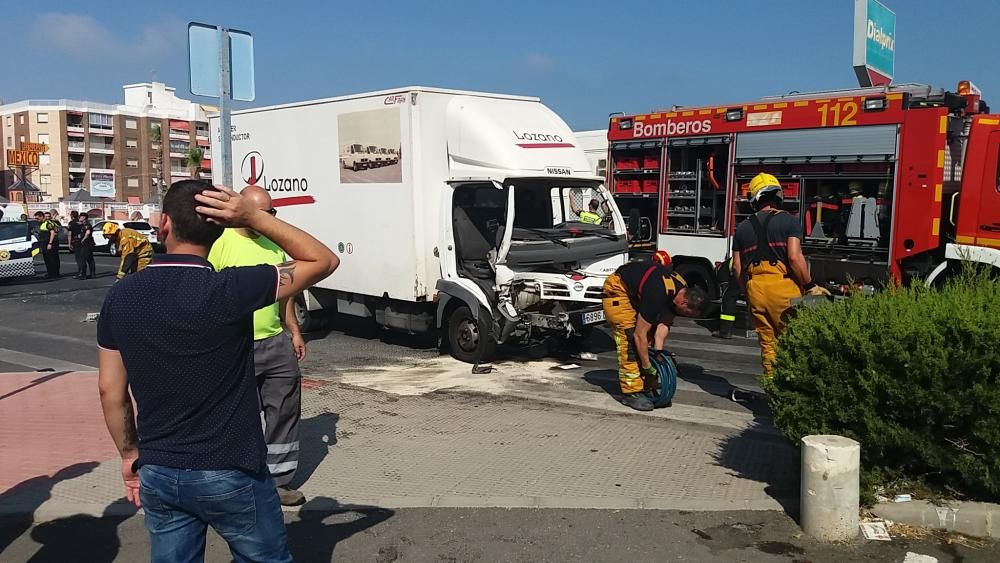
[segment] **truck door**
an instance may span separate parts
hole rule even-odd
[[[978,207],[977,238],[978,244],[985,246],[1000,247],[1000,130],[989,133],[980,198]]]

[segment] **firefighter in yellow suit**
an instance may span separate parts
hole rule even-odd
[[[792,299],[804,295],[829,295],[828,291],[818,286],[813,282],[801,248],[802,228],[798,218],[782,210],[783,192],[780,182],[772,175],[762,172],[751,180],[747,196],[757,213],[740,223],[734,236],[732,271],[735,278],[745,288],[751,316],[758,336],[765,376],[772,376],[776,352],[776,341],[785,327]]]
[[[120,267],[116,277],[120,280],[127,274],[141,271],[149,264],[153,256],[153,249],[151,244],[145,236],[132,229],[119,227],[116,223],[108,222],[101,229],[108,240],[116,244],[121,257]]]
[[[646,393],[655,387],[656,371],[650,360],[649,347],[662,348],[675,315],[699,316],[707,301],[705,292],[698,288],[688,288],[682,277],[660,262],[645,262],[633,262],[623,265],[607,278],[602,290],[602,302],[607,322],[612,325],[618,355],[619,379],[623,404],[640,411],[653,411],[654,405]]]

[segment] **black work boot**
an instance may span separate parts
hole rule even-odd
[[[645,393],[640,392],[640,393],[627,394],[622,396],[621,403],[636,410],[645,412],[654,410],[654,406],[652,402]]]

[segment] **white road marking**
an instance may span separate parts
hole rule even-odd
[[[56,371],[97,371],[96,367],[61,360],[2,348],[0,348],[0,361],[7,363],[24,366],[29,370],[52,369]]]

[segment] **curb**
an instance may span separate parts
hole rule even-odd
[[[936,505],[926,501],[912,501],[903,503],[880,503],[871,510],[876,516],[895,522],[914,526],[935,528],[977,537],[1000,538],[1000,504],[969,502],[949,502]]]

